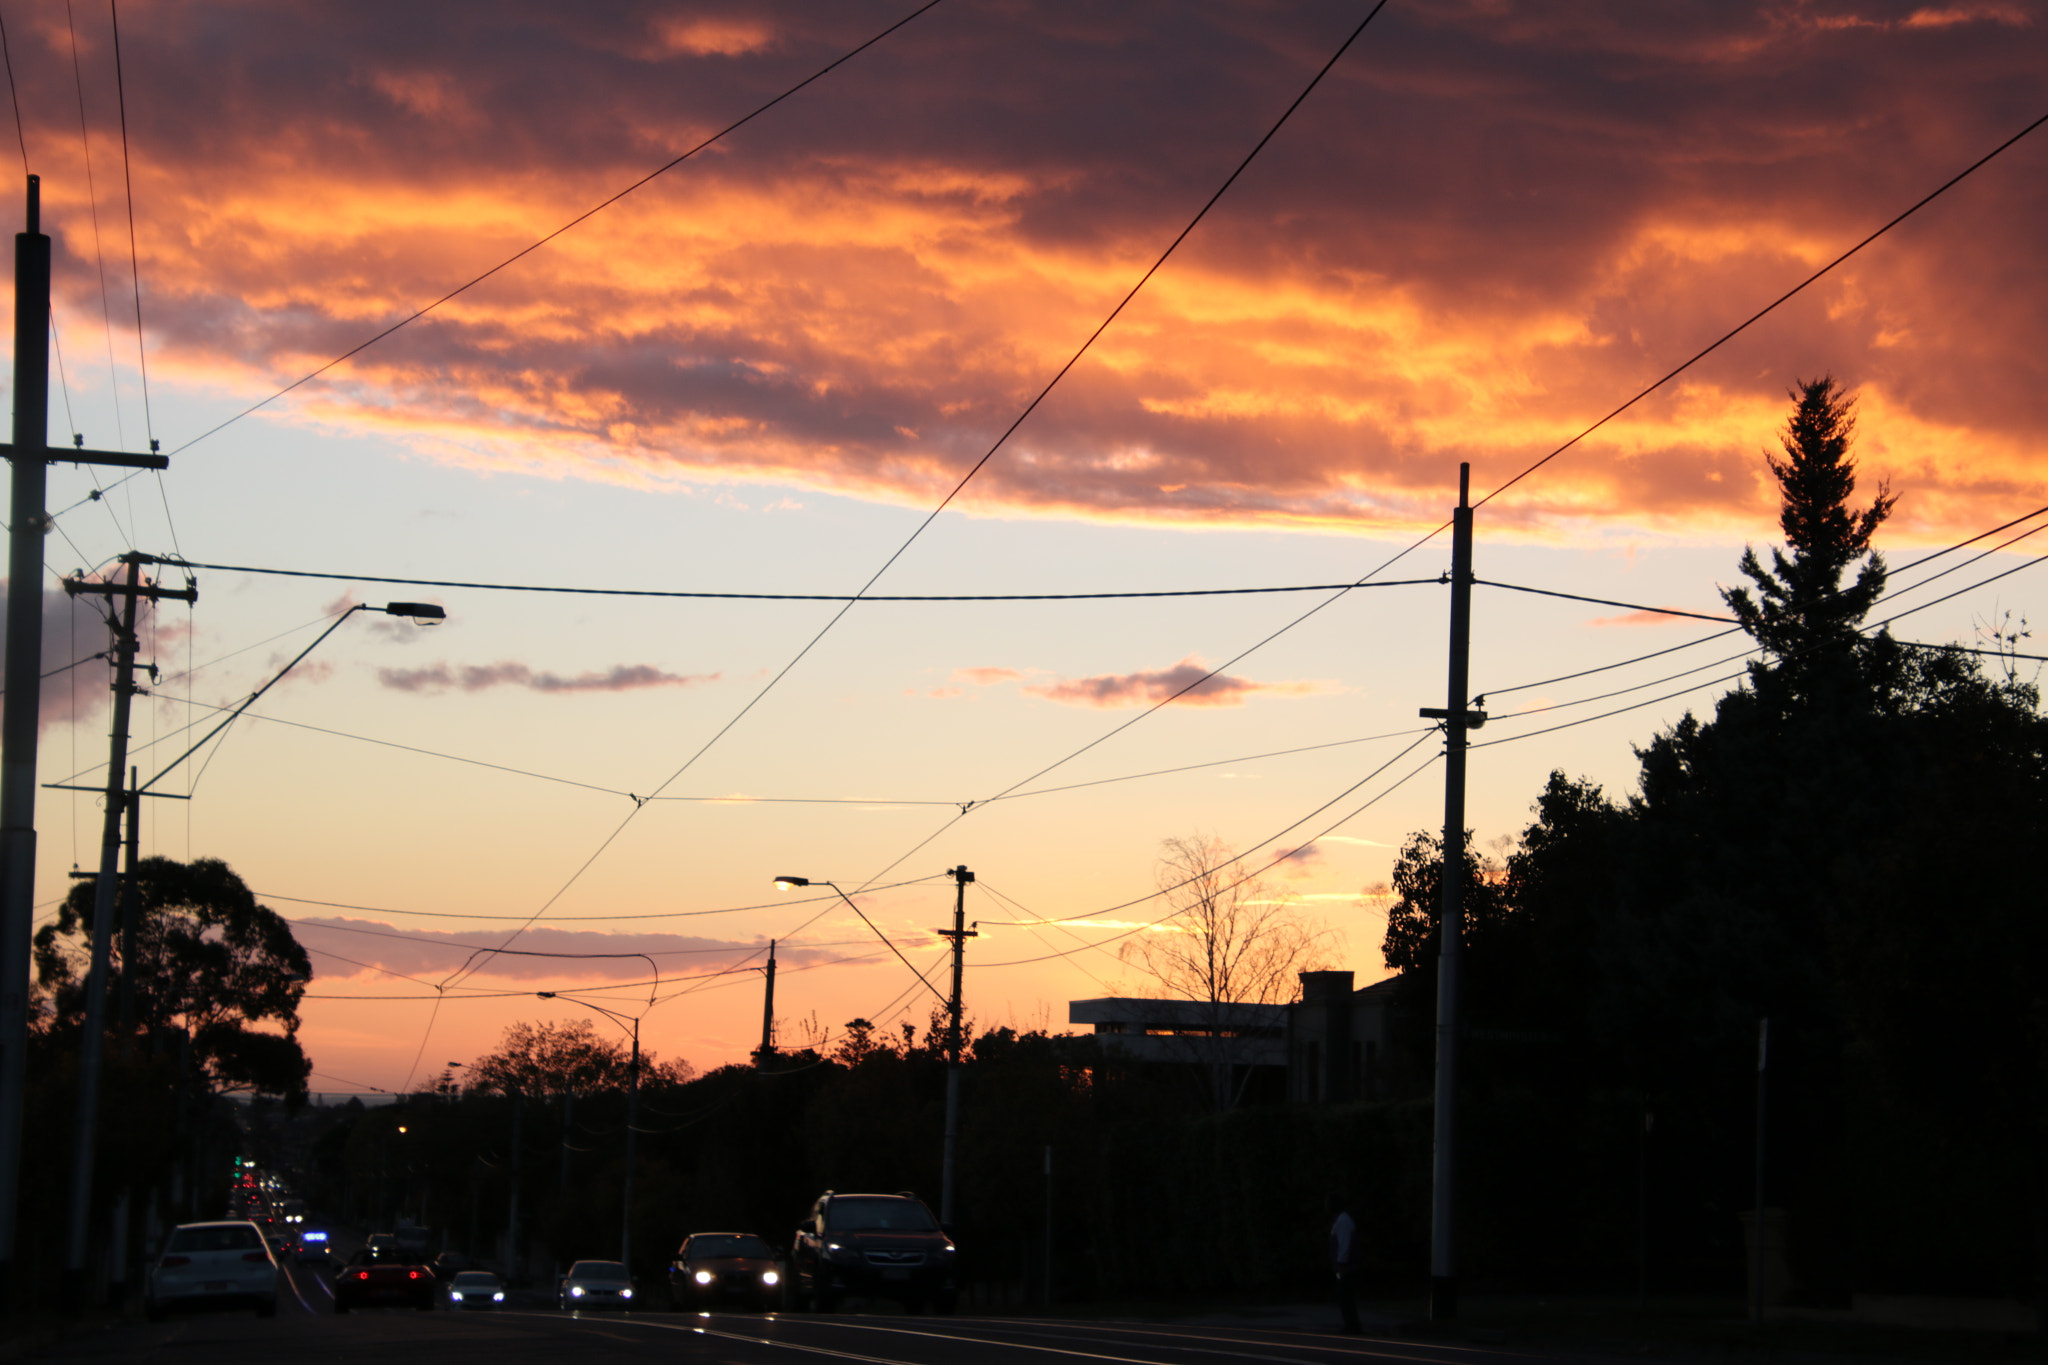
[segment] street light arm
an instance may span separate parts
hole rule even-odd
[[[366,609],[366,604],[355,604],[344,611],[335,621],[270,680],[236,707],[229,715],[202,738],[141,786],[139,792],[145,792],[236,720],[257,700],[345,622],[354,612]]]
[[[205,736],[140,787],[138,793],[145,792],[240,717],[250,706],[286,675],[357,611],[380,610],[393,615],[407,615],[421,621],[445,619],[445,611],[436,605],[419,603],[395,603],[379,608],[358,602],[343,611],[334,622],[272,678],[237,707]]]
[[[802,887],[817,885],[830,886],[876,936],[913,974],[921,984],[943,1003],[947,1003],[947,997],[928,981],[886,935],[882,933],[838,884],[829,880],[783,876],[776,879],[777,886]]]

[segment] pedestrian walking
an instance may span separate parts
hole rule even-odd
[[[1344,1333],[1354,1335],[1361,1334],[1362,1330],[1356,1302],[1356,1291],[1362,1259],[1362,1251],[1357,1226],[1341,1194],[1332,1194],[1327,1200],[1326,1209],[1333,1217],[1329,1234],[1329,1254],[1336,1284],[1337,1299]]]

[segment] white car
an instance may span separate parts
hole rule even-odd
[[[616,1261],[583,1260],[573,1263],[559,1289],[559,1306],[568,1310],[583,1310],[604,1308],[623,1309],[632,1307],[634,1292],[630,1278],[624,1265]]]
[[[161,1254],[149,1270],[145,1306],[148,1319],[158,1323],[174,1308],[253,1308],[259,1318],[276,1315],[280,1270],[258,1225],[243,1219],[180,1225],[170,1232]]]

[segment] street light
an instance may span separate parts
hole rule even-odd
[[[626,1133],[626,1167],[623,1192],[620,1240],[621,1246],[620,1260],[631,1280],[631,1229],[636,1153],[637,1110],[640,1063],[639,1017],[625,1014],[591,1002],[549,991],[536,992],[537,998],[565,1000],[605,1015],[629,1030],[632,1041]]]

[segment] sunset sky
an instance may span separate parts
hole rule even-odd
[[[944,0],[722,139],[313,380],[249,409],[553,233],[912,13],[918,0],[603,5],[159,0],[120,7],[119,85],[108,6],[1,0],[25,172],[40,174],[57,280],[50,442],[171,453],[164,476],[53,467],[45,670],[105,649],[105,626],[56,587],[132,548],[197,563],[198,604],[162,606],[148,638],[163,677],[137,711],[134,762],[154,773],[355,602],[440,602],[440,627],[361,613],[164,786],[144,812],[147,851],[226,859],[314,953],[302,1037],[324,1093],[402,1089],[488,1051],[511,1021],[601,1018],[532,993],[558,989],[643,1019],[644,1045],[702,1068],[742,1058],[759,1039],[763,950],[777,938],[783,1042],[856,1018],[923,1021],[935,999],[836,896],[774,891],[777,873],[840,883],[921,971],[941,963],[955,864],[975,870],[966,1003],[978,1025],[1065,1028],[1068,1000],[1151,989],[1116,948],[1168,912],[1151,894],[1162,839],[1213,834],[1338,932],[1361,984],[1383,975],[1379,884],[1408,833],[1441,825],[1441,744],[1415,712],[1444,702],[1449,517],[1462,461],[1484,498],[2047,112],[2048,14],[2032,3],[1390,1],[1130,304],[1006,441],[1002,437],[1369,14],[1362,0],[1101,4]],[[1469,823],[1497,851],[1555,767],[1629,791],[1635,745],[1729,687],[1745,641],[1631,603],[1715,616],[1743,546],[1779,539],[1767,465],[1794,381],[1831,373],[1857,396],[1861,490],[1901,496],[1879,542],[1895,569],[2042,507],[2048,129],[2018,142],[1771,315],[1479,509],[1478,577],[1625,605],[1477,589],[1471,679],[1497,721],[1475,736]],[[2036,520],[1896,577],[1879,612],[1902,638],[1985,644],[1994,622],[2040,616],[2039,554]],[[95,661],[45,683],[42,781],[103,782],[108,670]],[[97,800],[46,789],[39,802],[41,915],[99,852]],[[1357,590],[1025,603],[770,601],[619,594],[952,595],[1147,592],[1353,583]]]

